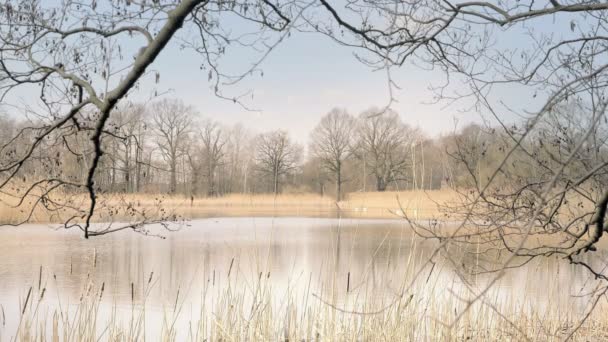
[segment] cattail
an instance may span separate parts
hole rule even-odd
[[[148,282],[148,286],[151,282],[153,277],[153,270],[150,274]]]
[[[231,261],[228,273],[228,279],[230,276],[233,265],[234,261],[234,256]]]
[[[350,270],[347,275],[347,290],[346,288],[347,294],[350,290]]]
[[[22,310],[22,316],[25,313],[29,300],[32,290],[32,287],[30,287],[28,291],[28,294],[27,294],[23,309]]]
[[[42,266],[40,266],[39,271],[39,275],[38,288],[40,291],[41,285],[41,280],[42,270]]]
[[[104,292],[105,286],[105,282],[103,282],[101,288],[100,293],[99,300],[101,300]]]
[[[178,287],[176,299],[174,306],[174,311],[176,310],[179,298],[180,291],[180,287]]]

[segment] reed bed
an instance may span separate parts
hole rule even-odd
[[[93,218],[95,222],[130,219],[130,213],[124,209],[130,206],[141,212],[145,210],[150,219],[159,217],[164,213],[171,213],[188,219],[225,216],[279,216],[334,217],[338,216],[360,218],[399,218],[405,216],[415,219],[427,219],[441,217],[440,205],[457,201],[459,196],[449,190],[435,190],[429,191],[371,192],[348,193],[343,201],[336,202],[334,198],[312,194],[233,194],[217,197],[187,197],[180,195],[171,196],[160,194],[100,194],[99,210]],[[0,223],[18,223],[25,219],[30,211],[31,205],[27,201],[23,207],[15,208],[16,199],[0,195]],[[38,204],[29,220],[30,223],[61,223],[73,212],[67,209],[50,211]],[[69,204],[77,208],[85,209],[88,204],[87,196],[80,194],[54,194],[63,201],[69,198]]]
[[[67,295],[59,290],[60,279],[71,275],[47,274],[42,267],[36,280],[30,285],[6,315],[7,302],[2,307],[4,319],[0,336],[7,340],[30,341],[350,341],[561,341],[567,338],[576,341],[604,340],[608,338],[608,318],[602,314],[607,305],[602,300],[583,323],[584,315],[592,308],[590,303],[580,306],[592,298],[564,295],[563,285],[556,281],[544,283],[536,296],[513,293],[500,295],[500,291],[491,291],[468,310],[463,312],[472,293],[470,288],[462,284],[463,279],[450,272],[446,264],[428,268],[418,280],[415,276],[423,257],[416,247],[403,253],[403,264],[396,268],[389,262],[358,274],[338,272],[329,265],[309,274],[290,274],[287,281],[275,279],[268,266],[260,264],[257,269],[243,269],[234,258],[229,265],[213,266],[196,276],[197,281],[180,286],[171,296],[159,296],[158,278],[152,271],[138,283],[121,284],[127,288],[128,298],[117,299],[108,294],[111,285],[91,276],[98,262],[95,255],[90,270],[78,293]],[[545,261],[526,271],[521,281],[537,287],[535,271],[553,272],[551,265]],[[483,286],[482,281],[472,287]]]

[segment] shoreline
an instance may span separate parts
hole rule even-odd
[[[413,220],[439,219],[442,214],[439,206],[457,201],[457,194],[448,190],[415,191],[350,193],[346,195],[344,200],[337,202],[332,198],[311,193],[270,195],[266,194],[234,194],[218,197],[204,197],[190,198],[183,196],[171,196],[159,194],[105,194],[101,196],[93,221],[98,222],[116,221],[131,218],[154,218],[172,216],[188,220],[215,217],[311,217],[330,218],[334,217],[372,219],[402,219],[407,216]],[[50,213],[37,207],[28,223],[45,223],[52,224],[65,222],[65,218],[70,217],[70,212],[60,213]],[[24,215],[20,208],[15,209],[8,206],[8,201],[0,199],[0,224],[12,224],[24,219]],[[73,195],[84,209],[87,201],[77,197],[82,195]],[[132,215],[128,208],[134,208],[140,216]]]

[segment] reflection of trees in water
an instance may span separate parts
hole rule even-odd
[[[369,291],[375,297],[393,298],[402,286],[430,255],[437,243],[431,241],[414,239],[400,221],[372,223],[343,220],[338,230],[335,220],[311,219],[276,219],[274,226],[270,219],[256,219],[255,225],[246,219],[223,219],[216,223],[209,220],[195,222],[192,228],[169,236],[166,240],[145,237],[135,234],[119,234],[85,242],[76,234],[61,234],[36,228],[21,228],[26,233],[36,234],[38,242],[25,246],[18,243],[22,233],[5,236],[6,246],[0,253],[3,261],[3,282],[1,302],[7,303],[29,285],[37,283],[39,265],[43,266],[43,284],[54,288],[53,273],[57,276],[57,289],[50,290],[64,298],[77,299],[92,279],[98,286],[103,282],[109,297],[119,303],[131,303],[131,283],[134,283],[135,301],[141,301],[144,286],[153,271],[154,289],[147,301],[153,305],[171,302],[179,290],[181,297],[199,301],[201,291],[205,286],[228,287],[228,272],[232,272],[230,285],[237,291],[244,291],[256,281],[261,273],[276,294],[284,294],[288,285],[296,292],[305,288],[309,277],[313,279],[311,285],[315,293],[323,295],[333,285],[340,300],[347,297],[346,290],[349,272],[351,293],[355,296],[360,291]],[[557,258],[540,259],[521,268],[509,271],[493,291],[504,300],[518,298],[532,300],[534,295],[542,303],[547,288],[561,291],[565,298],[585,291],[587,287],[583,271]],[[417,283],[422,289],[427,284],[433,284],[433,291],[443,288],[455,290],[459,288],[454,264],[440,255],[434,258],[435,266],[426,268]],[[454,245],[448,257],[455,257],[459,264],[476,265],[476,271],[494,261],[490,255],[475,260],[475,255]],[[464,278],[472,286],[482,287],[488,276],[471,273]],[[583,308],[583,301],[572,301],[574,309]],[[601,257],[587,262],[601,264]],[[97,262],[94,268],[94,249],[97,254]]]

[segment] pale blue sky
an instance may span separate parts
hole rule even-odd
[[[252,89],[255,95],[247,104],[262,111],[258,113],[248,112],[236,104],[215,97],[207,80],[207,70],[199,71],[200,57],[197,53],[167,48],[155,63],[155,68],[161,71],[161,83],[158,90],[172,89],[172,93],[166,96],[178,97],[197,108],[202,115],[229,124],[241,122],[247,127],[259,132],[267,130],[284,129],[290,132],[297,141],[306,143],[309,133],[324,114],[334,107],[343,107],[355,115],[373,106],[381,107],[387,104],[389,97],[386,72],[373,70],[356,59],[353,54],[356,49],[339,45],[328,38],[318,34],[295,32],[292,36],[281,43],[261,65],[265,76],[256,75],[247,78],[236,86],[224,90],[230,94],[239,94]],[[392,77],[401,89],[394,89],[394,98],[398,101],[391,105],[409,125],[419,127],[431,137],[454,131],[456,121],[458,127],[481,120],[480,114],[470,110],[468,103],[450,104],[446,102],[431,104],[434,94],[429,88],[443,83],[445,75],[441,72],[424,70],[409,64],[392,69]],[[519,111],[523,109],[536,109],[543,96],[534,97],[529,88],[507,85],[495,87],[491,100],[505,103]],[[519,26],[506,33],[495,30],[496,46],[509,49],[530,48],[530,38],[524,34],[527,28]],[[561,35],[569,35],[569,22],[547,17],[537,21],[536,30]],[[252,63],[253,57],[247,54],[239,55],[231,54],[223,64],[226,70],[244,70]],[[466,90],[453,76],[451,90]],[[504,109],[501,114],[506,121],[512,121],[514,116]]]
[[[355,49],[342,46],[319,34],[295,32],[279,45],[261,65],[265,76],[255,75],[224,91],[229,94],[239,94],[247,90],[253,90],[254,97],[245,102],[261,112],[248,112],[237,104],[215,97],[207,80],[208,71],[198,69],[202,61],[202,56],[192,51],[178,49],[176,43],[170,44],[154,63],[152,69],[160,71],[161,84],[155,85],[152,75],[147,76],[139,90],[132,94],[131,100],[146,101],[155,88],[160,93],[170,90],[165,96],[179,98],[196,108],[203,116],[228,124],[240,122],[246,127],[257,132],[285,128],[299,143],[306,143],[310,132],[324,114],[334,107],[341,107],[356,115],[360,112],[373,106],[383,107],[389,99],[386,73],[382,71],[375,72],[358,61],[353,55]],[[462,112],[464,105],[428,104],[433,98],[433,93],[428,87],[443,83],[444,74],[420,69],[410,65],[392,69],[392,78],[401,88],[393,90],[396,101],[391,107],[401,115],[404,122],[421,129],[431,137],[454,130],[456,120],[459,128],[472,121],[480,121],[480,114],[473,111]],[[494,92],[493,101],[503,101],[518,109],[533,108],[542,96],[534,99],[529,89],[506,86]],[[537,30],[560,35],[570,35],[570,22],[557,20],[551,16],[531,22]],[[248,68],[255,59],[253,55],[240,51],[240,54],[228,53],[222,64],[225,70],[237,73]],[[529,38],[523,36],[524,30],[519,27],[505,35],[496,29],[496,41],[498,45],[513,49],[523,46]],[[32,90],[23,90],[14,95],[25,102],[32,96]],[[139,42],[130,40],[127,49],[137,50]],[[452,90],[463,86],[452,81]],[[505,110],[504,114],[507,119],[509,115]]]
[[[171,88],[170,97],[177,97],[196,107],[202,115],[229,124],[241,122],[247,127],[257,131],[284,129],[290,132],[297,141],[305,143],[310,132],[324,114],[334,107],[342,107],[355,114],[374,106],[381,107],[387,104],[389,98],[386,71],[375,71],[355,59],[353,49],[338,45],[323,36],[307,33],[296,33],[281,43],[263,63],[264,76],[252,76],[231,88],[225,88],[226,92],[237,95],[252,88],[254,95],[246,104],[262,111],[258,113],[246,111],[237,104],[215,97],[207,80],[207,72],[198,69],[200,56],[193,52],[172,50],[164,51],[154,65],[161,73],[161,82],[158,87],[159,92]],[[394,96],[399,102],[393,104],[392,108],[398,111],[406,123],[419,127],[432,136],[453,130],[455,114],[461,124],[479,119],[477,114],[458,114],[455,108],[441,108],[445,105],[427,105],[433,94],[428,88],[433,82],[440,80],[441,74],[421,70],[409,65],[392,71],[392,76],[401,88],[394,91]],[[250,56],[242,56],[241,59],[232,59],[229,64],[240,71],[252,62]]]

